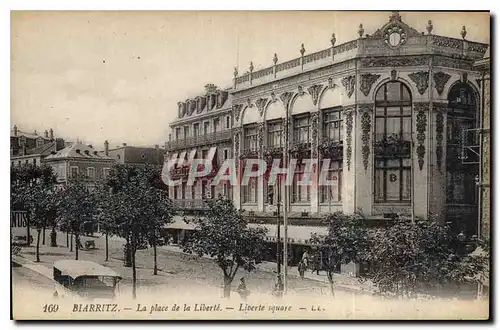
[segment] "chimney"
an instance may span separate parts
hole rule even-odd
[[[125,148],[127,145],[127,143],[122,143],[122,144]]]
[[[49,130],[49,136],[50,140],[53,140],[54,138],[53,130],[51,127]]]
[[[34,131],[34,135],[37,135],[37,131],[35,129]]]
[[[18,129],[16,125],[15,124],[13,128],[14,132],[14,136],[17,136],[18,134]]]
[[[44,138],[48,139],[48,132],[46,129],[44,132]]]
[[[109,142],[106,140],[104,143],[105,155],[108,156],[109,154]]]
[[[64,140],[61,138],[57,138],[56,141],[56,151],[58,151],[64,148]]]

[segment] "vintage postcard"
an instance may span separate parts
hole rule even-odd
[[[11,296],[11,318],[21,320],[489,320],[490,301],[490,12],[252,11],[12,11],[11,16],[11,128],[10,132]]]

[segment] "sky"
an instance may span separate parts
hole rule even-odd
[[[79,140],[102,149],[105,139],[113,147],[126,143],[130,145],[163,145],[168,138],[169,124],[177,116],[177,102],[203,94],[205,85],[210,82],[222,88],[231,87],[234,67],[238,65],[240,74],[247,71],[251,60],[256,70],[272,65],[273,54],[277,53],[280,63],[300,56],[300,44],[304,44],[307,54],[330,47],[331,34],[335,32],[338,44],[357,38],[358,25],[362,22],[366,34],[372,34],[388,21],[390,12],[283,11],[279,12],[238,11],[232,12],[196,11],[89,12],[35,11],[11,13],[11,128],[15,124],[21,130],[29,132],[53,129],[55,136],[71,141]],[[489,43],[490,35],[489,15],[484,13],[422,12],[401,12],[402,20],[419,31],[426,31],[427,20],[432,20],[435,34],[459,38],[462,25],[466,26],[468,40]]]

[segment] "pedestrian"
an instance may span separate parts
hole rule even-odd
[[[244,277],[243,277],[241,278],[240,279],[240,283],[237,289],[237,291],[242,299],[245,301],[248,295],[248,291],[245,282]]]
[[[307,269],[308,265],[309,257],[308,250],[306,249],[302,256],[301,261],[302,262],[303,262],[306,269]]]
[[[298,265],[298,269],[301,279],[304,279],[305,268],[305,264],[303,260],[301,260]]]

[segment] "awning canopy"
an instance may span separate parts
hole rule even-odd
[[[288,242],[296,244],[310,244],[309,241],[313,233],[321,235],[326,235],[328,229],[327,227],[305,226],[298,226],[288,225],[287,230]],[[268,241],[277,241],[277,225],[267,224],[249,224],[249,227],[262,227],[267,228],[266,239]],[[283,240],[284,232],[284,227],[282,224],[280,227],[280,239]]]

